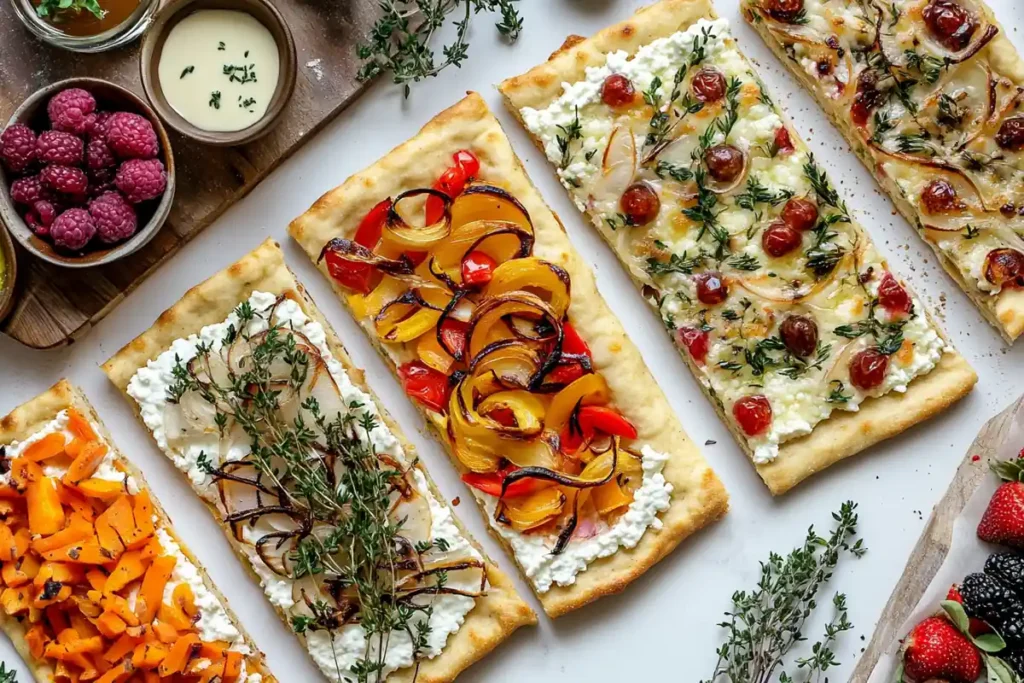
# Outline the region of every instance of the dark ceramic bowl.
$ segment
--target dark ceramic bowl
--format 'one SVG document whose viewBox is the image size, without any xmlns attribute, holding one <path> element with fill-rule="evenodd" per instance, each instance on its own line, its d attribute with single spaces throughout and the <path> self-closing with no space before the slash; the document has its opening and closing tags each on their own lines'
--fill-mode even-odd
<svg viewBox="0 0 1024 683">
<path fill-rule="evenodd" d="M 140 65 L 143 87 L 154 108 L 167 125 L 186 136 L 207 144 L 219 146 L 236 146 L 253 141 L 269 133 L 279 121 L 293 93 L 297 74 L 297 57 L 293 37 L 282 15 L 270 0 L 172 0 L 169 4 L 161 9 L 143 41 L 140 53 Z M 207 9 L 237 10 L 251 15 L 269 30 L 277 45 L 280 61 L 278 82 L 266 112 L 261 119 L 249 127 L 236 131 L 209 131 L 196 127 L 179 114 L 167 101 L 160 83 L 158 68 L 164 45 L 170 32 L 181 20 L 196 11 Z"/>
<path fill-rule="evenodd" d="M 17 277 L 17 264 L 14 243 L 6 230 L 0 225 L 0 257 L 2 257 L 4 266 L 2 275 L 0 275 L 0 322 L 4 319 L 11 310 L 15 302 L 14 294 Z"/>
<path fill-rule="evenodd" d="M 144 116 L 152 122 L 162 148 L 161 158 L 167 170 L 167 187 L 158 202 L 148 202 L 138 207 L 139 230 L 130 239 L 107 248 L 88 249 L 82 254 L 69 254 L 56 249 L 52 243 L 36 235 L 23 219 L 10 197 L 9 189 L 13 178 L 0 166 L 0 219 L 7 227 L 15 239 L 29 252 L 50 263 L 69 268 L 84 268 L 110 263 L 137 251 L 157 233 L 169 214 L 175 190 L 175 172 L 173 156 L 167 133 L 152 109 L 139 97 L 127 89 L 104 80 L 92 78 L 72 78 L 49 85 L 35 92 L 16 110 L 7 125 L 23 123 L 39 132 L 49 127 L 46 107 L 51 97 L 61 90 L 77 87 L 89 91 L 97 100 L 99 109 L 110 111 L 130 111 Z"/>
</svg>

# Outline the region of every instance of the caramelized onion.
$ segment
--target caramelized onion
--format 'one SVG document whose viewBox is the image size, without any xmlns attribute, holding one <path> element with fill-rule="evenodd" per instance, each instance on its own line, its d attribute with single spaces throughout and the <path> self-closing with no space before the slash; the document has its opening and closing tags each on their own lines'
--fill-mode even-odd
<svg viewBox="0 0 1024 683">
<path fill-rule="evenodd" d="M 404 255 L 398 259 L 390 259 L 376 254 L 369 249 L 351 240 L 344 238 L 332 238 L 323 248 L 318 258 L 318 265 L 329 251 L 346 260 L 371 266 L 384 273 L 392 275 L 411 275 L 415 271 L 411 261 Z"/>
<path fill-rule="evenodd" d="M 452 219 L 451 209 L 452 199 L 444 192 L 430 188 L 420 188 L 403 192 L 396 197 L 390 206 L 383 229 L 384 238 L 394 244 L 404 249 L 425 250 L 434 246 L 446 238 L 451 231 Z M 443 212 L 441 218 L 432 224 L 419 227 L 409 225 L 397 210 L 403 200 L 422 195 L 437 198 L 443 202 Z"/>
</svg>

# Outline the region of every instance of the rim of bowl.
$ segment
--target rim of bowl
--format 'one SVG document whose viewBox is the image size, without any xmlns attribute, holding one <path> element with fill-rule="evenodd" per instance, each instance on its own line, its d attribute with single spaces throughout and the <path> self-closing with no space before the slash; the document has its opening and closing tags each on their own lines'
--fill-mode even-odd
<svg viewBox="0 0 1024 683">
<path fill-rule="evenodd" d="M 153 107 L 168 126 L 185 136 L 213 146 L 236 146 L 253 141 L 269 133 L 279 122 L 293 94 L 297 75 L 297 57 L 295 43 L 289 26 L 276 6 L 268 0 L 173 0 L 159 11 L 143 40 L 139 60 L 143 88 Z M 171 106 L 164 95 L 157 71 L 160 56 L 170 30 L 191 13 L 202 9 L 225 9 L 246 12 L 262 23 L 271 33 L 278 47 L 280 65 L 278 82 L 267 110 L 263 117 L 249 127 L 236 131 L 206 131 L 191 124 Z M 259 14 L 252 9 L 257 7 Z"/>
<path fill-rule="evenodd" d="M 0 323 L 4 320 L 13 308 L 15 301 L 14 295 L 17 284 L 17 255 L 14 243 L 7 229 L 0 225 L 0 254 L 3 258 L 5 266 L 5 272 L 2 286 L 0 286 Z"/>
<path fill-rule="evenodd" d="M 0 218 L 16 241 L 32 254 L 49 263 L 68 268 L 89 268 L 114 262 L 140 249 L 154 237 L 168 217 L 175 192 L 175 165 L 169 137 L 159 118 L 150 106 L 139 96 L 121 85 L 102 79 L 86 77 L 75 77 L 55 82 L 36 91 L 22 102 L 5 126 L 31 121 L 52 95 L 61 90 L 72 87 L 82 87 L 97 96 L 96 89 L 111 90 L 130 105 L 129 109 L 147 117 L 153 125 L 161 145 L 164 165 L 167 173 L 167 186 L 150 219 L 129 240 L 108 249 L 98 249 L 79 256 L 64 255 L 57 251 L 47 242 L 36 236 L 19 214 L 10 197 L 8 177 L 5 171 L 0 167 Z M 96 99 L 106 99 L 102 93 Z"/>
</svg>

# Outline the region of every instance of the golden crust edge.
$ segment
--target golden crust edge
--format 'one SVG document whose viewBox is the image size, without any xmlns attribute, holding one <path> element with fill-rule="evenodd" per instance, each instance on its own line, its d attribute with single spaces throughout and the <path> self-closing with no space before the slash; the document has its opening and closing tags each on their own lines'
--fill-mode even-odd
<svg viewBox="0 0 1024 683">
<path fill-rule="evenodd" d="M 277 679 L 268 668 L 265 655 L 257 646 L 231 607 L 228 600 L 213 582 L 205 568 L 178 534 L 171 520 L 139 468 L 121 452 L 109 431 L 83 392 L 65 379 L 61 379 L 47 391 L 20 405 L 0 421 L 0 446 L 15 440 L 23 440 L 53 419 L 62 409 L 73 408 L 82 413 L 97 430 L 125 471 L 136 480 L 140 488 L 148 491 L 161 528 L 165 530 L 179 546 L 182 553 L 199 571 L 205 586 L 216 596 L 252 653 L 246 659 L 246 668 L 249 673 L 260 673 L 267 683 L 276 683 Z M 25 637 L 27 632 L 23 622 L 0 612 L 0 624 L 39 683 L 50 683 L 53 678 L 53 669 L 44 662 L 38 662 L 31 656 Z M 249 668 L 258 664 L 257 671 Z"/>
<path fill-rule="evenodd" d="M 142 424 L 138 405 L 127 393 L 127 383 L 137 370 L 161 353 L 172 340 L 197 332 L 204 325 L 223 321 L 230 312 L 256 289 L 291 294 L 303 308 L 304 312 L 323 326 L 333 355 L 345 368 L 354 384 L 371 396 L 381 417 L 399 440 L 409 457 L 416 458 L 415 449 L 366 383 L 363 372 L 355 367 L 335 332 L 284 262 L 283 254 L 275 241 L 268 239 L 240 260 L 188 291 L 180 301 L 162 314 L 155 325 L 131 342 L 103 365 L 104 371 L 123 395 Z M 437 657 L 421 660 L 417 683 L 447 683 L 499 645 L 521 626 L 537 624 L 536 614 L 517 594 L 511 581 L 486 554 L 457 517 L 453 515 L 456 524 L 486 560 L 488 580 L 492 588 L 484 598 L 479 598 L 460 629 L 449 637 L 445 647 Z M 221 528 L 245 569 L 260 586 L 260 580 L 239 543 L 230 532 L 217 507 L 199 495 Z M 197 306 L 202 306 L 204 322 L 182 332 L 176 321 L 181 316 L 189 317 Z M 412 683 L 414 672 L 412 667 L 393 672 L 388 678 L 396 683 Z M 418 462 L 418 467 L 438 501 L 447 502 L 424 467 Z M 289 618 L 281 608 L 272 604 L 282 622 L 291 630 Z M 224 290 L 234 292 L 233 296 L 217 297 Z M 305 651 L 305 638 L 295 634 Z M 218 301 L 219 306 L 211 305 L 210 297 Z M 157 330 L 163 320 L 167 329 Z"/>
<path fill-rule="evenodd" d="M 917 212 L 892 181 L 878 172 L 870 155 L 853 133 L 850 124 L 821 95 L 808 74 L 793 67 L 781 44 L 773 38 L 765 23 L 750 21 L 748 12 L 744 11 L 742 15 L 776 57 L 809 93 L 858 158 L 897 208 L 918 238 L 932 250 L 943 269 L 971 301 L 989 324 L 995 328 L 1007 343 L 1012 344 L 1024 331 L 1024 290 L 1003 289 L 997 296 L 991 296 L 966 281 L 955 262 L 936 245 L 923 237 L 917 227 Z M 1000 27 L 999 43 L 988 47 L 994 59 L 999 59 L 1007 69 L 1016 71 L 1019 79 L 1024 81 L 1024 62 L 1005 36 L 1005 31 Z M 994 49 L 1005 43 L 1007 47 L 999 50 Z"/>
<path fill-rule="evenodd" d="M 807 478 L 836 463 L 937 414 L 967 394 L 977 381 L 977 376 L 960 354 L 954 350 L 944 354 L 937 367 L 923 378 L 917 378 L 899 398 L 913 405 L 920 403 L 927 405 L 928 409 L 908 411 L 916 417 L 913 421 L 901 420 L 898 427 L 880 426 L 870 434 L 859 435 L 866 424 L 877 424 L 870 421 L 876 410 L 875 404 L 893 393 L 864 401 L 860 412 L 837 412 L 818 425 L 810 435 L 782 444 L 778 458 L 768 465 L 753 465 L 773 495 L 783 495 Z M 522 79 L 555 62 L 577 58 L 570 56 L 577 51 L 591 56 L 588 66 L 597 63 L 597 54 L 603 55 L 612 50 L 588 51 L 584 42 L 575 43 L 568 51 L 554 53 L 548 63 L 534 68 L 524 76 L 507 79 L 499 86 L 506 108 L 516 118 L 541 154 L 545 154 L 543 144 L 526 126 L 521 113 L 522 92 L 525 85 Z M 663 2 L 642 9 L 632 18 L 596 33 L 606 41 L 619 34 L 623 25 L 636 25 L 639 21 L 658 23 L 651 39 L 669 35 L 687 26 L 662 21 L 666 18 L 656 11 L 660 6 L 700 6 L 700 0 L 663 0 Z M 694 379 L 740 447 L 753 464 L 753 452 L 747 441 L 703 382 L 699 381 L 699 369 L 688 355 L 676 347 L 692 374 Z M 953 398 L 948 401 L 929 401 L 924 392 L 926 385 L 918 380 L 934 376 L 945 380 L 948 376 Z M 601 225 L 596 225 L 597 230 L 639 291 L 644 285 L 620 257 L 611 233 Z M 780 109 L 781 118 L 793 135 L 793 142 L 799 148 L 808 149 L 786 113 Z M 806 445 L 811 442 L 815 444 L 829 444 L 829 448 L 816 453 Z M 929 321 L 949 343 L 940 327 L 933 320 L 930 311 L 925 311 Z M 555 74 L 551 76 L 559 83 L 570 78 L 570 74 Z M 740 52 L 753 73 L 758 73 L 744 53 Z M 696 11 L 690 23 L 708 15 Z M 867 236 L 866 230 L 857 222 L 859 229 Z M 846 424 L 853 420 L 852 430 Z"/>
<path fill-rule="evenodd" d="M 591 316 L 611 326 L 600 335 L 612 337 L 619 350 L 603 354 L 595 352 L 595 365 L 610 380 L 613 395 L 626 395 L 626 385 L 638 385 L 635 390 L 653 403 L 660 418 L 638 415 L 621 406 L 629 418 L 639 425 L 641 441 L 667 443 L 660 449 L 672 454 L 664 474 L 676 489 L 671 507 L 660 516 L 665 527 L 656 533 L 645 533 L 639 544 L 631 549 L 622 548 L 610 557 L 598 559 L 577 575 L 575 583 L 565 587 L 556 586 L 538 596 L 547 615 L 557 617 L 604 596 L 620 591 L 695 531 L 720 518 L 727 510 L 729 500 L 722 485 L 683 429 L 634 346 L 596 289 L 590 269 L 583 263 L 571 245 L 560 222 L 529 179 L 498 122 L 479 95 L 471 92 L 466 98 L 434 117 L 418 134 L 320 198 L 308 211 L 294 220 L 288 229 L 292 236 L 315 262 L 325 238 L 336 235 L 338 226 L 346 221 L 330 220 L 331 214 L 352 202 L 351 214 L 360 216 L 376 202 L 360 194 L 382 184 L 377 177 L 392 168 L 403 172 L 406 165 L 396 159 L 415 155 L 420 182 L 430 185 L 430 174 L 441 171 L 425 161 L 424 145 L 446 161 L 455 144 L 453 131 L 469 128 L 488 144 L 473 147 L 485 169 L 493 156 L 501 157 L 503 177 L 513 178 L 520 189 L 513 192 L 522 202 L 528 192 L 527 206 L 534 221 L 538 247 L 553 251 L 553 259 L 569 271 L 574 284 L 573 304 L 589 311 Z M 490 531 L 515 561 L 511 547 L 492 527 L 478 499 L 478 505 Z M 464 471 L 442 434 L 438 438 L 457 470 Z M 394 375 L 398 372 L 376 338 L 368 334 Z M 345 292 L 339 288 L 320 266 L 344 306 L 351 312 Z M 418 407 L 428 424 L 432 424 L 425 411 Z M 626 361 L 630 366 L 627 371 L 619 366 Z"/>
</svg>

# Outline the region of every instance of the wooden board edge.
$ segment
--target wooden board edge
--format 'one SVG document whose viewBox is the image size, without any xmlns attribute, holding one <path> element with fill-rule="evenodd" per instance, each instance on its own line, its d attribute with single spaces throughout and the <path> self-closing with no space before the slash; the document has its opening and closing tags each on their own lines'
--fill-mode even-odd
<svg viewBox="0 0 1024 683">
<path fill-rule="evenodd" d="M 904 571 L 877 621 L 873 635 L 852 674 L 849 683 L 867 683 L 882 656 L 893 642 L 904 635 L 898 631 L 919 602 L 943 563 L 950 549 L 954 523 L 989 470 L 987 465 L 994 454 L 991 450 L 993 443 L 1003 432 L 1009 421 L 1024 402 L 1023 396 L 984 424 L 958 468 L 947 491 L 934 508 L 905 566 Z M 983 456 L 977 461 L 973 460 L 974 454 Z"/>
</svg>

